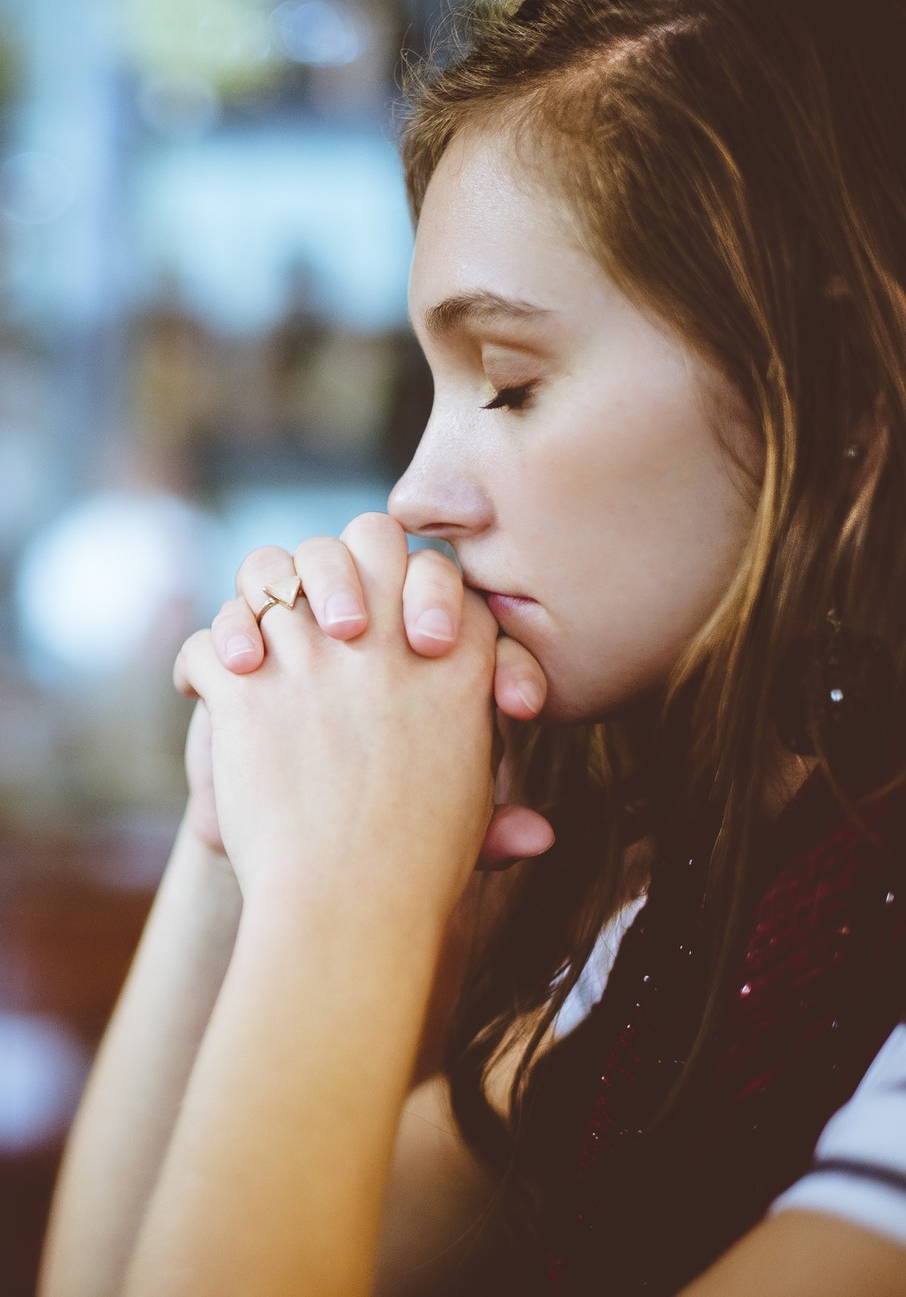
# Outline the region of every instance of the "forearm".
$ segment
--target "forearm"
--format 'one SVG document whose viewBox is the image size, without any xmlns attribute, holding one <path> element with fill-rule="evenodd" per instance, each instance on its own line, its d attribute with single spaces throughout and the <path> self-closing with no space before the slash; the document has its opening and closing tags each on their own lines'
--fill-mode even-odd
<svg viewBox="0 0 906 1297">
<path fill-rule="evenodd" d="M 371 1291 L 381 1210 L 402 1108 L 411 1075 L 442 934 L 417 911 L 389 920 L 352 901 L 322 909 L 310 896 L 262 892 L 246 902 L 234 957 L 193 1072 L 183 1107 L 125 1285 L 125 1297 L 230 1297 L 254 1297 L 291 1292 L 297 1297 L 362 1297 Z"/>
<path fill-rule="evenodd" d="M 854 1297 L 900 1297 L 906 1290 L 906 1250 L 885 1238 L 832 1215 L 789 1210 L 769 1217 L 730 1249 L 713 1267 L 683 1290 L 679 1297 Z"/>
<path fill-rule="evenodd" d="M 196 1054 L 231 956 L 239 920 L 240 894 L 226 860 L 206 850 L 183 822 L 131 968 L 104 1037 L 70 1135 L 54 1197 L 39 1286 L 40 1297 L 111 1297 L 117 1295 L 172 1132 Z"/>
</svg>

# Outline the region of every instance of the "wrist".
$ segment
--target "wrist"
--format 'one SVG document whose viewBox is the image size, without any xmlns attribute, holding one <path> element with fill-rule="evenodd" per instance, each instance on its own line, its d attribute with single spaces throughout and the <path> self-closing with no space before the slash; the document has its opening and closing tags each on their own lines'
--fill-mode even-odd
<svg viewBox="0 0 906 1297">
<path fill-rule="evenodd" d="M 190 798 L 179 826 L 176 843 L 180 856 L 184 859 L 186 867 L 203 874 L 209 886 L 220 889 L 227 895 L 239 897 L 240 891 L 232 864 L 221 846 L 215 846 L 207 833 L 202 830 L 194 816 Z"/>
<path fill-rule="evenodd" d="M 209 798 L 198 798 L 190 792 L 187 798 L 184 813 L 184 819 L 201 846 L 209 850 L 216 855 L 226 855 L 221 836 L 217 817 Z"/>
</svg>

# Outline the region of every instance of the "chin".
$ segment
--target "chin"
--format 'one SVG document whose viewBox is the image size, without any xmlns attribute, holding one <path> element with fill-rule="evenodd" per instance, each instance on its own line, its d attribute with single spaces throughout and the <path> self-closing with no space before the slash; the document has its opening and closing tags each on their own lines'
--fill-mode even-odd
<svg viewBox="0 0 906 1297">
<path fill-rule="evenodd" d="M 600 689 L 594 690 L 589 688 L 590 681 L 569 671 L 568 664 L 561 661 L 558 668 L 555 652 L 547 645 L 547 651 L 534 645 L 519 641 L 533 654 L 547 681 L 547 694 L 545 704 L 535 719 L 539 724 L 556 725 L 576 725 L 600 719 L 602 712 Z"/>
<path fill-rule="evenodd" d="M 544 707 L 536 719 L 540 723 L 564 726 L 605 722 L 609 719 L 624 718 L 632 713 L 637 706 L 645 706 L 652 693 L 652 686 L 643 684 L 637 680 L 625 683 L 622 688 L 615 687 L 609 692 L 598 687 L 594 690 L 575 685 L 570 689 L 568 682 L 548 676 L 548 696 Z"/>
<path fill-rule="evenodd" d="M 538 723 L 556 725 L 576 725 L 600 719 L 600 707 L 593 707 L 587 698 L 581 698 L 558 686 L 556 681 L 548 678 L 548 695 L 544 706 L 536 719 Z"/>
<path fill-rule="evenodd" d="M 645 700 L 661 679 L 661 672 L 651 672 L 651 679 L 635 665 L 607 676 L 595 676 L 589 672 L 590 663 L 606 654 L 587 642 L 567 653 L 565 644 L 551 643 L 540 645 L 518 640 L 535 657 L 547 680 L 547 698 L 544 706 L 535 719 L 540 724 L 565 726 L 598 723 L 624 715 Z"/>
</svg>

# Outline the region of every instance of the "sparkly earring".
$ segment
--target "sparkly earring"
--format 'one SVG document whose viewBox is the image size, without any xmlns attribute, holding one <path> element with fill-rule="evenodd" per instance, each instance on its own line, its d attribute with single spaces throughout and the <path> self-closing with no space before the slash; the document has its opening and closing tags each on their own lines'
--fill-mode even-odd
<svg viewBox="0 0 906 1297">
<path fill-rule="evenodd" d="M 843 766 L 878 756 L 890 735 L 896 675 L 892 654 L 879 638 L 844 627 L 835 610 L 830 609 L 819 632 L 794 639 L 782 657 L 777 674 L 774 699 L 776 724 L 781 740 L 790 751 L 801 756 L 818 755 L 814 735 L 816 730 L 831 763 Z"/>
<path fill-rule="evenodd" d="M 831 764 L 841 768 L 857 766 L 880 756 L 891 733 L 893 721 L 891 712 L 897 684 L 896 668 L 889 648 L 877 637 L 844 626 L 835 609 L 830 609 L 819 632 L 794 639 L 782 656 L 777 673 L 774 692 L 774 713 L 779 737 L 788 750 L 799 756 L 817 756 L 816 731 Z M 862 447 L 854 443 L 846 446 L 843 459 L 853 463 L 862 457 Z"/>
</svg>

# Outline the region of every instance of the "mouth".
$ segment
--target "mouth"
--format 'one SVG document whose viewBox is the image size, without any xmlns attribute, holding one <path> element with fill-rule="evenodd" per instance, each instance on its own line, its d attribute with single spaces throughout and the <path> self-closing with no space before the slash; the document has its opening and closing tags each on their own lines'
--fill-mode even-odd
<svg viewBox="0 0 906 1297">
<path fill-rule="evenodd" d="M 468 586 L 480 594 L 500 626 L 508 628 L 518 626 L 526 615 L 531 619 L 533 610 L 539 606 L 535 600 L 527 596 L 506 594 L 475 585 Z"/>
<path fill-rule="evenodd" d="M 505 599 L 528 604 L 537 602 L 529 597 L 522 594 L 498 591 L 485 586 L 480 585 L 476 582 L 467 579 L 463 581 L 467 587 L 486 597 L 491 597 L 497 599 Z"/>
</svg>

